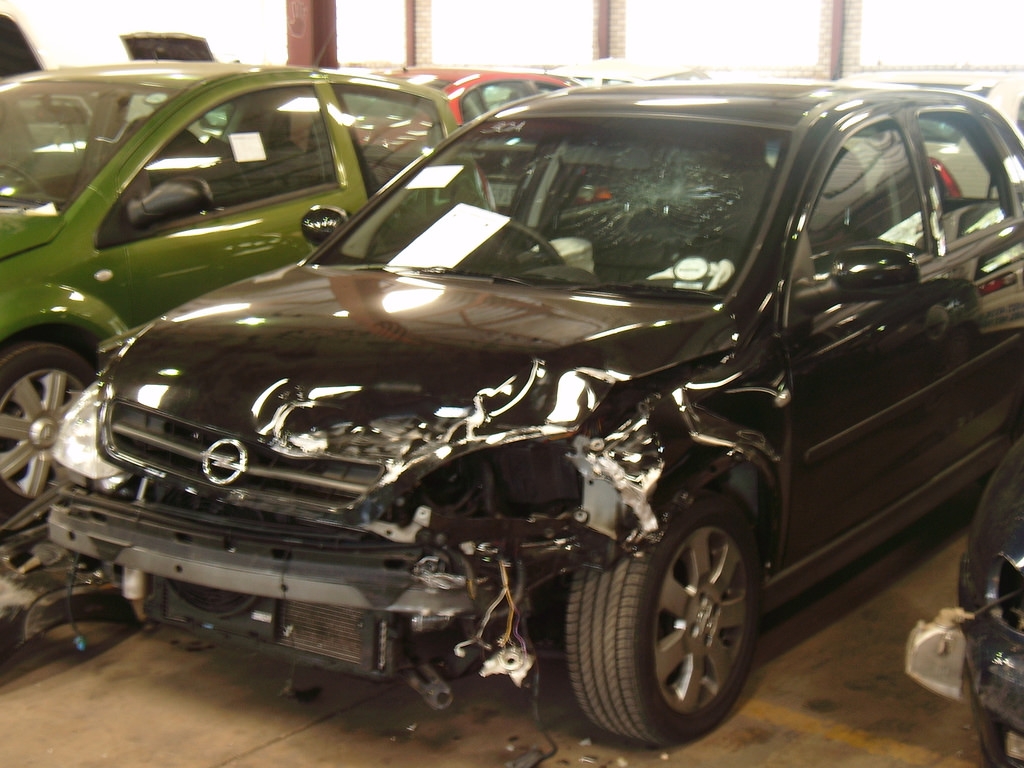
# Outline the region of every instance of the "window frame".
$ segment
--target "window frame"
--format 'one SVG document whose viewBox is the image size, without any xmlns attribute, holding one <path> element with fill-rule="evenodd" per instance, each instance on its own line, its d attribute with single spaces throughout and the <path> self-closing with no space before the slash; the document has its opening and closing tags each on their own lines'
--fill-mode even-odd
<svg viewBox="0 0 1024 768">
<path fill-rule="evenodd" d="M 129 180 L 97 232 L 96 245 L 101 248 L 123 245 L 161 235 L 187 225 L 201 217 L 220 217 L 300 196 L 305 196 L 338 185 L 338 162 L 324 103 L 314 83 L 283 83 L 265 85 L 232 95 L 213 104 L 206 104 L 156 150 L 148 154 Z M 170 216 L 145 227 L 135 227 L 129 222 L 126 212 L 129 203 L 140 199 L 153 190 L 148 173 L 152 166 L 170 146 L 193 126 L 211 114 L 243 99 L 278 91 L 304 91 L 300 98 L 315 98 L 321 127 L 321 145 L 325 150 L 321 155 L 320 170 L 325 176 L 324 180 L 314 185 L 285 188 L 278 182 L 282 175 L 267 164 L 262 168 L 264 173 L 271 170 L 264 188 L 268 193 L 219 205 L 216 196 L 209 208 Z M 222 138 L 231 134 L 232 121 L 238 118 L 232 111 L 221 133 Z"/>
<path fill-rule="evenodd" d="M 830 265 L 832 255 L 846 247 L 875 240 L 884 240 L 882 236 L 907 223 L 916 213 L 920 220 L 920 233 L 912 244 L 902 240 L 885 240 L 897 245 L 913 245 L 924 251 L 927 236 L 925 232 L 928 213 L 917 167 L 916 155 L 913 144 L 897 117 L 892 115 L 884 115 L 875 120 L 866 121 L 854 130 L 844 135 L 820 166 L 824 169 L 812 195 L 808 196 L 806 225 L 800 235 L 804 245 L 800 251 L 805 259 L 809 258 L 812 264 L 817 260 L 826 258 Z M 834 236 L 824 247 L 815 239 L 814 222 L 829 184 L 835 173 L 844 151 L 848 153 L 851 143 L 864 137 L 867 132 L 881 129 L 898 138 L 898 144 L 902 149 L 902 163 L 909 176 L 907 180 L 913 189 L 914 211 L 907 216 L 902 215 L 905 211 L 890 205 L 886 211 L 891 217 L 898 210 L 901 218 L 875 237 L 860 236 L 847 239 Z M 907 198 L 907 190 L 899 189 L 900 179 L 896 179 L 896 203 Z M 846 226 L 851 220 L 849 216 L 853 205 L 846 205 Z M 806 269 L 808 265 L 796 265 L 795 271 Z M 886 193 L 889 200 L 893 201 L 893 189 Z M 856 180 L 846 188 L 852 188 Z M 886 173 L 887 178 L 892 178 L 891 174 Z M 882 156 L 880 152 L 875 161 Z"/>
</svg>

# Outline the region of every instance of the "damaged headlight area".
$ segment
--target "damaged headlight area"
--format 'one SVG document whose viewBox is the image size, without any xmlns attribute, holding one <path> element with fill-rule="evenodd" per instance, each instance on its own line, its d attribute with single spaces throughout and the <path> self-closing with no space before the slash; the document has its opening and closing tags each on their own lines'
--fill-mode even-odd
<svg viewBox="0 0 1024 768">
<path fill-rule="evenodd" d="M 128 474 L 106 461 L 102 455 L 99 439 L 100 418 L 99 414 L 102 401 L 102 383 L 93 381 L 82 393 L 66 414 L 60 426 L 53 450 L 54 459 L 81 484 L 92 480 L 98 487 L 108 489 L 126 481 Z"/>
<path fill-rule="evenodd" d="M 977 560 L 978 574 L 984 577 L 982 591 L 976 592 L 971 585 L 972 558 L 966 555 L 962 562 L 960 590 L 961 607 L 943 608 L 932 622 L 919 621 L 909 636 L 906 649 L 906 671 L 911 678 L 933 692 L 954 700 L 969 699 L 987 765 L 1017 765 L 1024 762 L 1024 578 L 1020 563 L 1000 553 Z M 974 603 L 979 597 L 985 602 Z"/>
<path fill-rule="evenodd" d="M 660 444 L 645 412 L 601 437 L 578 432 L 559 437 L 526 437 L 521 433 L 493 433 L 467 451 L 452 448 L 451 455 L 409 487 L 397 481 L 393 488 L 403 488 L 383 513 L 364 526 L 394 541 L 411 541 L 418 534 L 443 543 L 461 539 L 513 542 L 509 546 L 541 546 L 545 541 L 591 540 L 620 545 L 656 531 L 659 525 L 649 501 L 664 467 Z"/>
<path fill-rule="evenodd" d="M 966 637 L 966 654 L 965 677 L 983 750 L 993 764 L 1024 764 L 1024 576 L 1021 569 L 1024 562 L 1010 558 L 1004 552 L 988 557 L 985 593 L 986 605 L 974 608 L 974 620 L 964 623 L 963 630 Z M 961 589 L 961 595 L 965 596 L 966 590 Z"/>
<path fill-rule="evenodd" d="M 648 420 L 646 416 L 626 423 L 607 437 L 577 436 L 573 443 L 574 449 L 570 457 L 584 480 L 584 492 L 578 516 L 581 521 L 613 538 L 620 537 L 624 526 L 635 525 L 638 532 L 650 533 L 658 529 L 658 523 L 650 504 L 650 496 L 660 477 L 664 464 L 660 446 L 649 427 Z"/>
</svg>

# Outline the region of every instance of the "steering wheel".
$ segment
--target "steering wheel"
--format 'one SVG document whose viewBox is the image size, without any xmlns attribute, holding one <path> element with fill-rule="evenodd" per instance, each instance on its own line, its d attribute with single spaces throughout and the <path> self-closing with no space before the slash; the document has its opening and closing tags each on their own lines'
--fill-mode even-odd
<svg viewBox="0 0 1024 768">
<path fill-rule="evenodd" d="M 564 265 L 565 261 L 552 244 L 539 232 L 533 228 L 514 219 L 509 219 L 505 226 L 526 236 L 538 246 L 537 251 L 532 248 L 518 253 L 515 257 L 516 262 L 528 269 L 535 269 L 543 267 Z"/>
<path fill-rule="evenodd" d="M 29 191 L 42 192 L 46 191 L 44 186 L 36 179 L 32 175 L 9 162 L 0 162 L 0 176 L 9 175 L 4 172 L 10 172 L 28 184 Z"/>
<path fill-rule="evenodd" d="M 0 176 L 6 176 L 8 171 L 13 175 L 17 176 L 29 185 L 28 191 L 39 191 L 39 193 L 45 193 L 46 187 L 41 184 L 37 178 L 27 171 L 24 171 L 12 163 L 4 163 L 0 162 Z"/>
</svg>

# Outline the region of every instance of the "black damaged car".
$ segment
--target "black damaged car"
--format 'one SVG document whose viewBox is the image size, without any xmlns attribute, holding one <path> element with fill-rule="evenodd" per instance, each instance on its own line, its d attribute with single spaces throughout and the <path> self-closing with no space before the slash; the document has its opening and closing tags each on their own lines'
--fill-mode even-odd
<svg viewBox="0 0 1024 768">
<path fill-rule="evenodd" d="M 958 590 L 960 606 L 971 612 L 971 618 L 963 623 L 966 662 L 963 672 L 986 765 L 1020 768 L 1024 763 L 1024 598 L 1024 441 L 1019 441 L 990 479 L 971 526 L 967 551 L 962 561 Z"/>
<path fill-rule="evenodd" d="M 648 744 L 669 744 L 704 734 L 727 716 L 748 678 L 760 615 L 871 548 L 998 464 L 1020 426 L 1024 343 L 1012 316 L 1024 248 L 1024 150 L 1007 122 L 982 101 L 954 92 L 799 83 L 748 85 L 712 83 L 581 89 L 520 103 L 472 124 L 398 179 L 306 262 L 208 294 L 113 344 L 106 366 L 63 425 L 56 450 L 70 477 L 48 515 L 50 539 L 78 555 L 82 573 L 102 568 L 147 617 L 374 679 L 408 678 L 437 707 L 451 700 L 448 675 L 471 669 L 524 683 L 535 672 L 536 648 L 526 623 L 542 600 L 565 599 L 565 651 L 578 704 L 602 729 Z"/>
<path fill-rule="evenodd" d="M 971 523 L 966 550 L 960 564 L 957 607 L 943 608 L 931 623 L 920 621 L 907 638 L 906 672 L 929 690 L 952 699 L 970 702 L 986 767 L 1019 768 L 1024 765 L 1024 440 L 1018 440 L 991 475 Z"/>
</svg>

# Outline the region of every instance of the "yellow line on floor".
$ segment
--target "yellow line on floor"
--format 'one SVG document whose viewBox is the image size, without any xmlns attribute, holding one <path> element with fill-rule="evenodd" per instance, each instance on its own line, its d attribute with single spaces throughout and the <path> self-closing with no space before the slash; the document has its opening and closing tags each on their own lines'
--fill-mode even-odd
<svg viewBox="0 0 1024 768">
<path fill-rule="evenodd" d="M 829 740 L 845 744 L 866 753 L 889 757 L 914 766 L 931 766 L 945 768 L 975 768 L 974 763 L 954 757 L 944 756 L 927 749 L 906 744 L 896 740 L 874 736 L 869 733 L 759 700 L 751 699 L 739 709 L 740 714 L 800 733 L 820 736 Z"/>
</svg>

